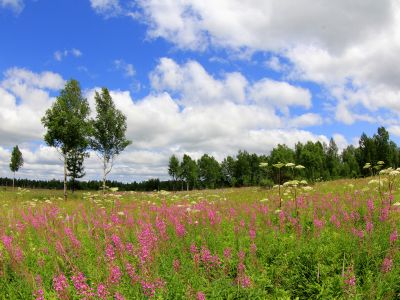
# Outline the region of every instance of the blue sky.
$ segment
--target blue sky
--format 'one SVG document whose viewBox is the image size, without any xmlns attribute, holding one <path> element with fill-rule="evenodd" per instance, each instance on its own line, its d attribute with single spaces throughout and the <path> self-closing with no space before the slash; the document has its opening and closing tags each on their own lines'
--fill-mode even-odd
<svg viewBox="0 0 400 300">
<path fill-rule="evenodd" d="M 400 72 L 392 67 L 400 63 L 397 53 L 400 48 L 400 10 L 396 0 L 372 1 L 321 1 L 318 6 L 310 0 L 290 1 L 255 0 L 187 1 L 145 0 L 131 1 L 107 0 L 46 0 L 0 0 L 0 119 L 2 126 L 0 133 L 0 176 L 10 176 L 7 167 L 10 149 L 15 144 L 21 145 L 27 161 L 20 177 L 35 177 L 39 171 L 43 178 L 58 177 L 62 172 L 56 152 L 42 144 L 43 129 L 39 118 L 50 105 L 67 79 L 74 78 L 80 81 L 83 90 L 92 106 L 94 89 L 104 86 L 109 88 L 117 105 L 128 116 L 128 136 L 134 142 L 120 158 L 112 174 L 113 178 L 126 181 L 166 176 L 166 166 L 169 155 L 188 153 L 196 157 L 207 151 L 220 159 L 241 149 L 267 154 L 277 143 L 293 144 L 298 141 L 335 139 L 341 148 L 356 142 L 362 132 L 372 135 L 380 125 L 386 126 L 395 142 L 400 143 Z M 100 167 L 93 154 L 87 163 L 88 178 L 98 178 Z"/>
</svg>

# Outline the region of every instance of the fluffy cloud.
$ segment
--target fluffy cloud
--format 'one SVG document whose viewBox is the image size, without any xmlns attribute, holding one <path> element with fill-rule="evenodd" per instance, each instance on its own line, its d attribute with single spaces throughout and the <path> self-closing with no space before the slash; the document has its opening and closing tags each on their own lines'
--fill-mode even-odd
<svg viewBox="0 0 400 300">
<path fill-rule="evenodd" d="M 91 6 L 96 12 L 97 13 L 104 15 L 106 17 L 110 17 L 118 15 L 121 13 L 122 9 L 120 5 L 118 0 L 90 0 Z"/>
<path fill-rule="evenodd" d="M 309 81 L 320 85 L 328 98 L 331 98 L 335 117 L 337 121 L 349 124 L 359 121 L 377 122 L 375 116 L 377 111 L 384 110 L 395 119 L 400 113 L 400 71 L 394 67 L 400 64 L 400 4 L 397 0 L 337 1 L 319 1 L 304 0 L 296 1 L 250 0 L 194 1 L 140 0 L 138 4 L 141 18 L 148 26 L 148 36 L 155 38 L 164 38 L 182 49 L 201 50 L 215 48 L 241 52 L 262 52 L 272 54 L 271 58 L 266 62 L 266 66 L 275 71 L 282 72 L 288 78 L 299 81 Z M 289 65 L 282 64 L 280 57 L 288 61 Z"/>
<path fill-rule="evenodd" d="M 168 158 L 173 153 L 180 155 L 187 153 L 198 159 L 203 153 L 210 153 L 220 160 L 226 155 L 235 155 L 240 148 L 253 152 L 266 153 L 278 143 L 285 143 L 293 146 L 296 141 L 318 140 L 327 141 L 327 137 L 315 135 L 300 128 L 318 124 L 321 120 L 320 116 L 310 112 L 292 117 L 279 115 L 276 109 L 277 103 L 271 95 L 264 95 L 267 99 L 261 103 L 252 99 L 260 84 L 262 87 L 265 80 L 251 84 L 240 72 L 226 73 L 218 77 L 212 76 L 198 62 L 192 61 L 183 64 L 179 64 L 169 58 L 163 58 L 151 74 L 152 92 L 141 99 L 133 99 L 129 91 L 110 91 L 116 106 L 126 114 L 128 125 L 127 135 L 133 142 L 118 159 L 110 178 L 126 181 L 139 180 L 156 176 L 166 179 Z M 4 167 L 2 172 L 3 176 L 8 174 L 7 166 L 11 148 L 15 144 L 20 144 L 25 160 L 25 166 L 18 175 L 24 177 L 37 177 L 37 173 L 46 178 L 62 178 L 62 165 L 56 150 L 42 145 L 32 146 L 41 142 L 44 130 L 40 122 L 41 117 L 54 100 L 51 94 L 53 90 L 62 88 L 65 82 L 61 76 L 50 72 L 36 73 L 23 69 L 9 69 L 0 84 L 0 121 L 8 126 L 3 126 L 0 132 L 3 148 L 0 148 L 0 161 Z M 311 102 L 306 91 L 288 84 L 271 81 L 277 88 L 289 112 L 292 106 L 301 106 L 304 111 L 311 107 Z M 98 178 L 101 171 L 101 163 L 93 152 L 90 158 L 85 162 L 87 178 Z M 92 88 L 85 92 L 93 113 L 95 108 L 94 93 L 98 88 Z M 297 94 L 303 100 L 299 102 L 295 99 Z M 260 88 L 259 94 L 262 95 L 264 89 Z"/>
<path fill-rule="evenodd" d="M 63 78 L 59 75 L 51 72 L 35 73 L 25 69 L 17 68 L 12 68 L 4 73 L 4 80 L 0 82 L 0 122 L 2 125 L 0 128 L 0 139 L 3 145 L 9 145 L 19 143 L 36 141 L 42 137 L 43 129 L 40 120 L 46 109 L 50 106 L 54 99 L 49 95 L 52 90 L 60 89 L 64 83 Z"/>
<path fill-rule="evenodd" d="M 275 107 L 279 108 L 287 114 L 290 106 L 299 106 L 309 109 L 311 106 L 311 93 L 306 89 L 298 87 L 293 86 L 286 82 L 280 82 L 269 79 L 263 79 L 255 83 L 251 88 L 251 98 L 261 105 L 266 104 L 270 104 Z"/>
<path fill-rule="evenodd" d="M 296 128 L 303 127 L 309 127 L 313 126 L 320 125 L 324 122 L 323 121 L 320 115 L 315 113 L 305 113 L 305 114 L 289 119 L 288 122 L 289 126 Z"/>
<path fill-rule="evenodd" d="M 253 102 L 261 107 L 278 108 L 287 114 L 290 106 L 298 106 L 308 109 L 311 107 L 311 93 L 306 89 L 294 86 L 286 82 L 277 81 L 266 78 L 260 80 L 252 84 L 239 72 L 225 73 L 222 79 L 218 79 L 210 74 L 196 61 L 190 61 L 183 65 L 179 65 L 170 58 L 162 58 L 159 64 L 150 76 L 152 87 L 158 91 L 166 91 L 179 96 L 180 102 L 186 106 L 207 105 L 215 105 L 226 101 L 238 104 L 243 104 Z"/>
<path fill-rule="evenodd" d="M 153 37 L 162 37 L 174 43 L 183 48 L 198 49 L 211 44 L 222 47 L 237 48 L 245 47 L 256 50 L 271 51 L 280 50 L 299 43 L 304 44 L 318 44 L 324 47 L 339 51 L 348 45 L 382 30 L 392 19 L 392 8 L 390 0 L 386 0 L 378 2 L 371 0 L 361 2 L 356 0 L 324 1 L 317 3 L 311 0 L 302 0 L 294 2 L 289 0 L 278 1 L 270 0 L 223 0 L 216 2 L 211 0 L 197 1 L 193 0 L 181 1 L 140 0 L 137 4 L 141 7 L 142 14 L 149 26 L 149 35 Z"/>
<path fill-rule="evenodd" d="M 24 7 L 24 3 L 23 0 L 0 0 L 0 7 L 7 8 L 12 10 L 17 14 L 18 14 L 22 11 Z"/>
</svg>

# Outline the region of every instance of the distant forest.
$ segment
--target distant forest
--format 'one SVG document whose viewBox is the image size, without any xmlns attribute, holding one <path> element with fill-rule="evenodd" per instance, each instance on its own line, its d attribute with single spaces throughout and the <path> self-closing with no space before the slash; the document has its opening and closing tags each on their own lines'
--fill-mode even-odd
<svg viewBox="0 0 400 300">
<path fill-rule="evenodd" d="M 385 163 L 384 167 L 398 168 L 400 164 L 400 150 L 396 143 L 390 140 L 389 132 L 381 126 L 371 138 L 364 133 L 360 137 L 358 148 L 350 144 L 340 153 L 334 139 L 330 140 L 329 144 L 309 141 L 305 144 L 298 142 L 293 149 L 281 144 L 274 148 L 269 155 L 259 155 L 245 151 L 239 151 L 236 156 L 227 156 L 222 162 L 218 162 L 212 155 L 204 154 L 198 161 L 185 154 L 181 160 L 174 155 L 169 160 L 169 174 L 172 180 L 164 181 L 157 179 L 151 179 L 141 182 L 124 183 L 115 181 L 106 181 L 107 187 L 117 187 L 122 191 L 139 191 L 195 189 L 252 186 L 262 186 L 269 187 L 293 179 L 305 179 L 311 183 L 317 181 L 330 180 L 342 178 L 356 178 L 371 175 L 371 169 L 362 168 L 368 163 L 375 165 L 381 160 Z M 16 186 L 28 188 L 63 189 L 63 181 L 53 179 L 49 181 L 39 180 L 16 179 Z M 87 190 L 97 190 L 101 188 L 102 181 L 77 181 L 74 189 Z M 288 166 L 279 169 L 272 166 L 278 163 L 301 165 L 305 169 L 300 169 Z M 12 186 L 12 178 L 0 178 L 0 186 Z M 268 162 L 268 167 L 262 167 L 261 164 L 266 165 Z"/>
</svg>

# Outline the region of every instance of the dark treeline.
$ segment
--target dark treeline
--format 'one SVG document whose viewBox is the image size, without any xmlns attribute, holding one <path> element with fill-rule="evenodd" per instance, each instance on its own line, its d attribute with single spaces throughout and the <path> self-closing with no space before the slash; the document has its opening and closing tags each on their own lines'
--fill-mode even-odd
<svg viewBox="0 0 400 300">
<path fill-rule="evenodd" d="M 161 181 L 156 178 L 140 182 L 124 183 L 116 181 L 106 181 L 107 186 L 112 187 L 118 187 L 118 191 L 143 191 L 166 190 L 173 190 L 173 181 Z M 19 179 L 15 179 L 15 185 L 21 188 L 34 189 L 57 189 L 62 190 L 63 188 L 64 182 L 59 180 L 51 179 L 53 180 L 39 180 Z M 74 190 L 101 190 L 103 183 L 103 181 L 90 180 L 92 181 L 74 181 Z M 0 178 L 0 186 L 4 188 L 8 187 L 12 188 L 12 178 Z M 72 183 L 70 180 L 69 187 L 72 191 Z"/>
<path fill-rule="evenodd" d="M 329 144 L 319 142 L 296 143 L 294 150 L 285 145 L 278 145 L 267 155 L 252 154 L 245 151 L 240 151 L 234 156 L 228 156 L 219 163 L 213 156 L 206 154 L 196 161 L 186 154 L 180 159 L 174 155 L 170 158 L 168 171 L 173 180 L 163 181 L 156 179 L 151 179 L 140 182 L 125 183 L 114 181 L 107 181 L 106 185 L 110 187 L 117 187 L 122 191 L 184 190 L 191 189 L 254 186 L 263 186 L 267 187 L 293 179 L 305 179 L 310 182 L 343 178 L 356 178 L 370 175 L 371 170 L 362 168 L 367 163 L 374 165 L 379 161 L 385 161 L 385 167 L 397 168 L 400 163 L 400 150 L 394 142 L 390 140 L 389 132 L 381 126 L 371 138 L 364 133 L 360 137 L 358 148 L 350 145 L 340 153 L 334 139 L 330 140 Z M 22 187 L 33 188 L 63 189 L 63 182 L 55 179 L 47 181 L 40 180 L 16 179 L 16 185 Z M 75 185 L 77 190 L 99 190 L 102 185 L 102 181 L 77 181 Z M 292 166 L 283 167 L 279 170 L 272 166 L 278 163 L 301 165 L 306 168 L 298 169 Z M 12 178 L 0 178 L 0 186 L 12 186 Z M 259 165 L 263 163 L 268 163 L 268 167 L 264 168 Z"/>
<path fill-rule="evenodd" d="M 361 135 L 358 148 L 350 145 L 340 153 L 334 139 L 330 140 L 329 144 L 309 141 L 305 144 L 298 142 L 293 150 L 285 145 L 279 145 L 273 149 L 269 155 L 263 155 L 251 154 L 245 151 L 239 151 L 235 157 L 228 156 L 220 163 L 212 156 L 205 154 L 198 160 L 194 160 L 185 153 L 181 161 L 175 156 L 171 156 L 169 163 L 169 174 L 174 181 L 173 189 L 180 189 L 231 187 L 254 186 L 260 185 L 269 186 L 294 179 L 305 179 L 310 182 L 343 178 L 355 178 L 370 175 L 371 170 L 363 168 L 367 162 L 375 166 L 378 161 L 385 161 L 385 167 L 398 168 L 400 160 L 400 150 L 394 142 L 390 140 L 389 132 L 381 126 L 371 138 L 364 133 Z M 279 169 L 272 166 L 279 163 L 290 164 Z M 269 163 L 267 168 L 260 167 L 260 163 Z M 304 169 L 295 168 L 294 165 L 302 165 Z"/>
</svg>

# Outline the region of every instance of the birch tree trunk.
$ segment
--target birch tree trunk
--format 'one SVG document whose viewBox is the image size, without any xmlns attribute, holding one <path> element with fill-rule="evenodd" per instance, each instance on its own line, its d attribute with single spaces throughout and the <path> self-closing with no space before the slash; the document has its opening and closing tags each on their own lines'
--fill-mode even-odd
<svg viewBox="0 0 400 300">
<path fill-rule="evenodd" d="M 66 202 L 67 198 L 67 159 L 66 154 L 62 155 L 64 156 L 64 199 Z"/>
<path fill-rule="evenodd" d="M 106 168 L 107 166 L 105 156 L 103 159 L 103 188 L 102 186 L 103 190 L 103 196 L 105 195 L 106 183 Z"/>
</svg>

